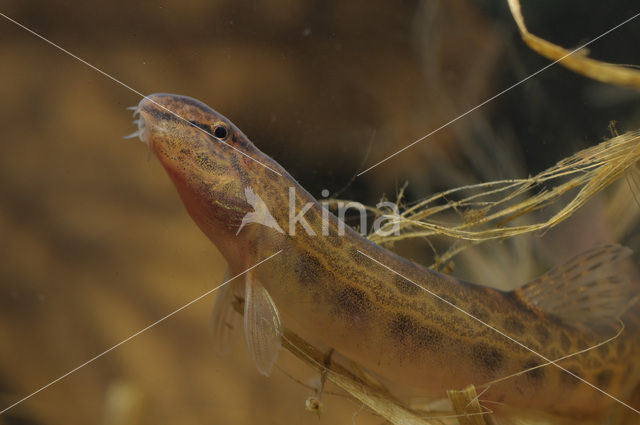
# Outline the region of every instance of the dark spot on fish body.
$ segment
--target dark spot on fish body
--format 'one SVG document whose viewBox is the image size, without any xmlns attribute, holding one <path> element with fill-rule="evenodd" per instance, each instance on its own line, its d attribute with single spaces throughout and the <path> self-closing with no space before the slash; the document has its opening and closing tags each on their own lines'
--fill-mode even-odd
<svg viewBox="0 0 640 425">
<path fill-rule="evenodd" d="M 602 362 L 596 357 L 591 353 L 589 353 L 593 355 L 590 355 L 583 360 L 583 365 L 588 368 L 591 369 L 596 369 L 601 367 L 602 366 Z"/>
<path fill-rule="evenodd" d="M 519 319 L 512 316 L 510 316 L 505 319 L 504 324 L 504 328 L 507 333 L 512 336 L 517 336 L 522 335 L 525 331 L 525 326 L 523 322 Z"/>
<path fill-rule="evenodd" d="M 212 161 L 210 157 L 204 154 L 197 154 L 196 158 L 197 162 L 200 167 L 209 171 L 215 171 L 216 167 L 215 163 Z"/>
<path fill-rule="evenodd" d="M 451 316 L 456 314 L 456 307 L 458 303 L 457 299 L 453 297 L 449 294 L 438 293 L 437 296 L 441 299 L 437 300 L 439 312 L 444 316 Z"/>
<path fill-rule="evenodd" d="M 477 365 L 482 368 L 491 373 L 496 372 L 499 370 L 504 360 L 504 356 L 502 352 L 496 348 L 486 343 L 481 342 L 475 344 L 470 347 L 471 351 L 471 356 Z"/>
<path fill-rule="evenodd" d="M 584 270 L 580 270 L 580 271 L 574 274 L 567 277 L 566 278 L 566 282 L 574 282 L 578 280 L 580 278 L 588 274 L 588 272 Z M 574 300 L 576 303 L 580 300 L 575 299 L 577 300 Z"/>
<path fill-rule="evenodd" d="M 562 331 L 560 335 L 560 340 L 562 349 L 564 354 L 569 354 L 569 352 L 571 348 L 571 342 L 569 338 L 566 333 L 566 332 Z"/>
<path fill-rule="evenodd" d="M 543 380 L 545 376 L 545 369 L 542 367 L 538 367 L 538 368 L 528 371 L 525 375 L 529 382 L 536 384 L 540 384 Z M 524 370 L 530 369 L 539 366 L 543 363 L 536 359 L 531 359 L 526 361 L 523 365 Z"/>
<path fill-rule="evenodd" d="M 596 386 L 597 386 L 601 389 L 605 389 L 610 386 L 614 374 L 612 370 L 606 369 L 598 373 L 596 377 Z"/>
<path fill-rule="evenodd" d="M 593 250 L 595 251 L 591 254 L 585 257 L 583 261 L 586 262 L 587 262 L 601 255 L 605 252 L 609 250 L 608 249 L 605 249 L 601 250 Z"/>
<path fill-rule="evenodd" d="M 441 344 L 443 339 L 443 335 L 439 330 L 432 328 L 420 325 L 417 320 L 409 315 L 402 313 L 397 313 L 393 318 L 389 325 L 389 330 L 392 337 L 399 342 L 412 344 L 413 346 L 437 350 Z"/>
<path fill-rule="evenodd" d="M 612 256 L 609 260 L 608 262 L 611 264 L 616 262 L 621 256 L 621 252 L 618 252 Z"/>
<path fill-rule="evenodd" d="M 563 357 L 563 355 L 558 347 L 554 345 L 550 345 L 549 347 L 548 345 L 548 351 L 547 351 L 549 359 L 550 358 L 554 358 L 552 359 Z M 545 344 L 540 344 L 543 345 Z"/>
<path fill-rule="evenodd" d="M 418 286 L 411 282 L 398 275 L 394 275 L 393 280 L 394 278 L 394 283 L 397 289 L 404 295 L 410 296 L 414 296 L 418 294 L 421 290 Z"/>
<path fill-rule="evenodd" d="M 575 387 L 581 382 L 576 376 L 582 378 L 582 372 L 579 368 L 575 367 L 565 368 L 572 374 L 562 371 L 561 380 L 563 384 L 569 387 Z M 570 375 L 573 374 L 574 376 Z"/>
<path fill-rule="evenodd" d="M 550 337 L 550 335 L 549 331 L 545 325 L 538 323 L 535 327 L 535 333 L 539 343 L 543 344 L 547 343 Z"/>
<path fill-rule="evenodd" d="M 225 143 L 227 143 L 238 148 L 241 148 L 241 150 L 246 151 L 252 151 L 252 145 L 250 141 L 244 137 L 239 136 L 234 133 L 232 133 L 232 135 L 230 139 Z"/>
<path fill-rule="evenodd" d="M 531 348 L 537 351 L 541 351 L 543 349 L 542 348 L 536 340 L 530 336 L 526 336 L 525 338 L 521 338 L 520 341 L 522 343 L 527 347 Z M 545 351 L 548 353 L 548 350 Z"/>
<path fill-rule="evenodd" d="M 573 272 L 580 264 L 576 262 L 577 263 L 574 263 L 570 266 L 564 269 L 563 272 L 566 274 Z M 554 277 L 559 277 L 557 272 L 556 274 L 555 272 Z"/>
<path fill-rule="evenodd" d="M 487 322 L 490 318 L 491 317 L 488 311 L 483 307 L 477 304 L 474 304 L 470 310 L 470 314 L 474 317 L 483 321 Z"/>
<path fill-rule="evenodd" d="M 294 269 L 298 276 L 299 280 L 302 285 L 309 285 L 317 282 L 318 276 L 322 274 L 323 268 L 318 258 L 308 253 L 299 254 L 297 261 L 295 262 Z"/>
<path fill-rule="evenodd" d="M 582 350 L 587 348 L 591 346 L 593 344 L 589 344 L 584 338 L 579 337 L 576 342 L 578 350 Z"/>
<path fill-rule="evenodd" d="M 601 357 L 601 358 L 605 359 L 609 356 L 610 352 L 610 349 L 608 344 L 605 344 L 601 346 L 597 350 Z"/>
<path fill-rule="evenodd" d="M 371 302 L 364 291 L 350 286 L 345 286 L 345 287 L 337 291 L 334 297 L 334 302 L 338 309 L 339 313 L 354 317 L 363 318 L 372 308 Z"/>
<path fill-rule="evenodd" d="M 449 307 L 456 306 L 457 306 L 458 302 L 457 299 L 452 296 L 448 294 L 440 294 L 438 295 L 448 303 Z"/>
</svg>

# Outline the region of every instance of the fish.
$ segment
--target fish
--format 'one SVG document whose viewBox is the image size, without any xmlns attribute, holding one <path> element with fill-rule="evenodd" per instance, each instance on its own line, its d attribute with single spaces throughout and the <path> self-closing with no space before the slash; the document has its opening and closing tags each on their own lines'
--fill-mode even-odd
<svg viewBox="0 0 640 425">
<path fill-rule="evenodd" d="M 490 408 L 499 413 L 502 405 L 539 411 L 574 419 L 608 418 L 624 399 L 631 410 L 640 408 L 640 314 L 634 306 L 639 293 L 636 281 L 620 274 L 632 251 L 614 243 L 593 248 L 512 291 L 503 291 L 457 279 L 408 260 L 372 242 L 348 226 L 315 199 L 281 165 L 258 149 L 234 123 L 196 98 L 170 94 L 155 94 L 144 97 L 135 109 L 138 128 L 135 133 L 157 157 L 174 184 L 187 211 L 204 234 L 213 242 L 228 263 L 227 276 L 242 275 L 221 288 L 211 317 L 215 340 L 223 352 L 234 326 L 233 300 L 244 299 L 243 329 L 247 346 L 258 372 L 269 377 L 279 356 L 284 326 L 302 335 L 310 335 L 375 375 L 428 397 L 441 398 L 450 389 L 461 389 L 471 384 L 483 389 L 482 399 L 497 403 Z M 636 413 L 627 411 L 632 420 L 640 419 Z"/>
</svg>

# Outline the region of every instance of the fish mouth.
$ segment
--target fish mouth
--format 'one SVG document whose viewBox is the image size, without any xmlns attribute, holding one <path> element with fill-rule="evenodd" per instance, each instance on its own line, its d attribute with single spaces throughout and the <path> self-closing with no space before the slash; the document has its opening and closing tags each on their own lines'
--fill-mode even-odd
<svg viewBox="0 0 640 425">
<path fill-rule="evenodd" d="M 181 118 L 174 112 L 168 109 L 161 101 L 162 98 L 170 95 L 158 94 L 151 94 L 153 95 L 144 96 L 136 106 L 127 107 L 126 110 L 132 110 L 134 119 L 133 122 L 138 128 L 136 131 L 124 137 L 125 139 L 138 138 L 151 149 L 151 130 L 155 131 L 164 132 L 168 131 L 162 123 L 168 116 L 174 116 Z"/>
<path fill-rule="evenodd" d="M 146 137 L 146 133 L 147 127 L 144 119 L 140 114 L 140 104 L 136 106 L 127 107 L 126 110 L 132 110 L 134 119 L 133 124 L 137 125 L 138 129 L 134 132 L 122 138 L 126 139 L 139 138 L 140 141 L 148 145 L 148 142 Z"/>
</svg>

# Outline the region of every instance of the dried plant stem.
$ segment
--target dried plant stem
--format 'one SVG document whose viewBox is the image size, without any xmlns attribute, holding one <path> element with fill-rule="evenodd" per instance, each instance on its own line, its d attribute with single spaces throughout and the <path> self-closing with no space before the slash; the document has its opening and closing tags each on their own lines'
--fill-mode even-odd
<svg viewBox="0 0 640 425">
<path fill-rule="evenodd" d="M 580 52 L 572 52 L 530 33 L 525 24 L 521 11 L 520 0 L 507 0 L 512 14 L 517 24 L 524 42 L 533 50 L 545 57 L 551 60 L 556 61 L 561 65 L 577 73 L 589 78 L 602 82 L 615 85 L 635 88 L 640 89 L 640 71 L 614 64 L 604 62 L 589 58 Z"/>
<path fill-rule="evenodd" d="M 591 198 L 621 177 L 640 160 L 640 131 L 632 131 L 612 138 L 595 146 L 580 151 L 535 176 L 524 179 L 503 180 L 459 187 L 436 194 L 394 215 L 370 208 L 369 210 L 388 219 L 380 229 L 386 233 L 396 225 L 400 232 L 385 235 L 381 232 L 370 233 L 369 239 L 380 244 L 389 244 L 400 240 L 441 235 L 468 242 L 452 246 L 451 250 L 439 258 L 439 263 L 444 263 L 459 251 L 469 246 L 488 240 L 508 238 L 528 233 L 548 230 L 568 218 Z M 564 195 L 574 192 L 573 196 L 551 215 L 542 220 L 532 214 L 562 200 Z M 527 218 L 527 224 L 521 224 L 520 218 Z M 462 199 L 449 200 L 456 197 Z"/>
</svg>

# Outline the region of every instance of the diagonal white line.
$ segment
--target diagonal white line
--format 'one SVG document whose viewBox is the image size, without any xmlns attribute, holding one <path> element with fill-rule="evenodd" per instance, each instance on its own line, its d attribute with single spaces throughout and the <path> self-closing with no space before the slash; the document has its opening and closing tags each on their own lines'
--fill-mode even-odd
<svg viewBox="0 0 640 425">
<path fill-rule="evenodd" d="M 381 266 L 404 279 L 462 313 L 511 341 L 530 352 L 545 360 L 548 364 L 552 364 L 572 376 L 586 384 L 601 393 L 631 410 L 640 415 L 640 411 L 634 408 L 598 387 L 559 365 L 554 361 L 530 348 L 498 329 L 476 317 L 430 290 L 415 282 L 386 265 L 363 252 L 358 250 L 359 253 Z"/>
<path fill-rule="evenodd" d="M 372 169 L 394 157 L 434 134 L 445 128 L 492 101 L 539 74 L 571 55 L 586 47 L 617 29 L 640 16 L 640 12 L 631 17 L 570 52 L 519 81 L 458 116 L 399 150 L 357 174 L 358 177 L 366 173 Z"/>
<path fill-rule="evenodd" d="M 131 335 L 125 339 L 64 374 L 33 392 L 0 411 L 0 416 L 4 413 L 65 378 L 117 348 L 146 331 L 157 325 L 193 304 L 203 298 L 209 295 L 231 281 L 264 263 L 282 252 L 282 250 L 280 250 L 257 263 L 240 273 L 234 276 L 212 289 L 203 294 L 151 324 Z"/>
<path fill-rule="evenodd" d="M 0 16 L 1 16 L 23 29 L 34 35 L 47 43 L 77 60 L 87 66 L 113 81 L 145 99 L 149 100 L 157 106 L 165 110 L 171 114 L 197 129 L 210 136 L 215 140 L 238 152 L 242 155 L 268 169 L 281 177 L 281 173 L 231 145 L 217 138 L 213 135 L 205 130 L 195 125 L 188 120 L 151 99 L 137 90 L 109 74 L 86 61 L 36 32 L 4 14 L 0 11 Z"/>
</svg>

